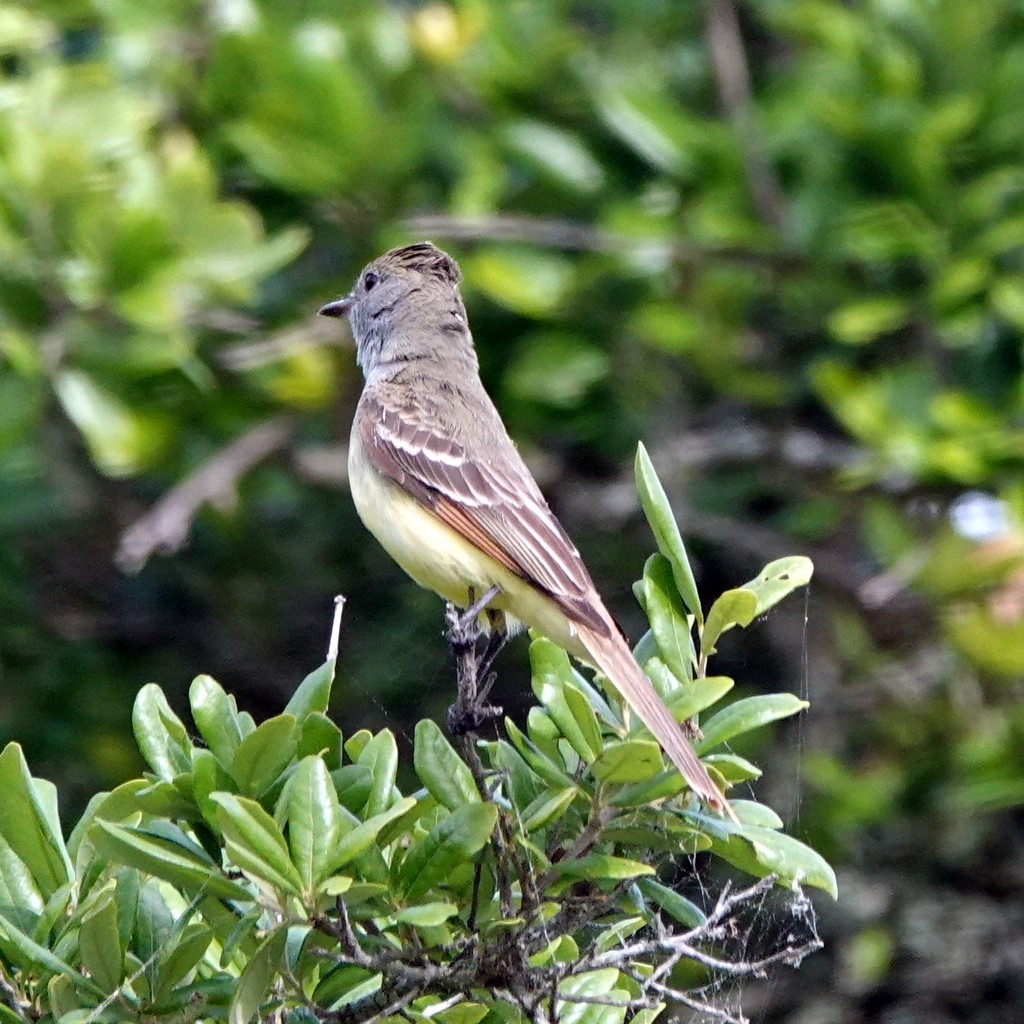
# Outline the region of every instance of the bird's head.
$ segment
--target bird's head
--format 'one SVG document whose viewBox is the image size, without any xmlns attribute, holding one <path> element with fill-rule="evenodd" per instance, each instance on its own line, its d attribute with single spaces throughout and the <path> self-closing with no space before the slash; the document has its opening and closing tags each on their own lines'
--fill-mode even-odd
<svg viewBox="0 0 1024 1024">
<path fill-rule="evenodd" d="M 465 312 L 458 289 L 461 274 L 455 260 L 430 242 L 421 242 L 390 250 L 366 265 L 348 294 L 321 307 L 319 314 L 348 318 L 357 348 L 359 364 L 367 375 L 379 364 L 428 357 L 450 347 L 455 335 L 459 335 L 459 350 L 469 338 Z"/>
</svg>

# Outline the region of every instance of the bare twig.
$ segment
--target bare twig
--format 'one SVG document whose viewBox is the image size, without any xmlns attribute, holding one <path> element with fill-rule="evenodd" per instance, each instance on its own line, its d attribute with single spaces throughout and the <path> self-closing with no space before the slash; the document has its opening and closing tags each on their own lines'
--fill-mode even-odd
<svg viewBox="0 0 1024 1024">
<path fill-rule="evenodd" d="M 196 515 L 204 503 L 220 508 L 231 508 L 236 501 L 236 485 L 242 476 L 285 446 L 289 440 L 295 425 L 291 417 L 278 416 L 257 424 L 229 444 L 160 498 L 153 507 L 122 533 L 116 557 L 117 564 L 126 572 L 138 572 L 153 553 L 172 553 L 181 549 L 186 542 Z"/>
<path fill-rule="evenodd" d="M 733 124 L 744 161 L 751 198 L 760 217 L 774 229 L 779 230 L 783 227 L 785 209 L 782 189 L 770 161 L 752 111 L 750 77 L 736 9 L 732 0 L 708 0 L 705 21 L 705 34 L 722 105 Z"/>
<path fill-rule="evenodd" d="M 639 253 L 656 253 L 681 264 L 694 264 L 712 260 L 784 270 L 790 270 L 804 265 L 805 259 L 797 253 L 728 245 L 708 245 L 680 239 L 641 239 L 566 220 L 519 215 L 497 215 L 489 217 L 465 218 L 431 212 L 406 219 L 403 226 L 413 234 L 458 241 L 500 241 L 521 242 L 548 248 L 619 255 L 635 255 Z"/>
<path fill-rule="evenodd" d="M 339 594 L 334 597 L 334 610 L 327 654 L 327 660 L 336 660 L 338 655 L 341 620 L 346 600 L 344 596 Z"/>
</svg>

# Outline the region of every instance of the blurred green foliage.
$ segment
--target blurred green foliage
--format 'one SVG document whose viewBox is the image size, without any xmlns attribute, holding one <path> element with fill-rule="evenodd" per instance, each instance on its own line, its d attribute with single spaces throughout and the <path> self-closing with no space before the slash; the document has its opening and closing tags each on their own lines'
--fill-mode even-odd
<svg viewBox="0 0 1024 1024">
<path fill-rule="evenodd" d="M 723 590 L 799 540 L 819 565 L 808 634 L 785 612 L 765 628 L 765 688 L 806 674 L 818 716 L 804 743 L 804 821 L 816 844 L 837 860 L 857 861 L 902 816 L 930 837 L 906 856 L 1001 887 L 1009 876 L 982 856 L 1024 795 L 1019 703 L 1024 665 L 1024 358 L 1024 23 L 1016 0 L 751 0 L 682 5 L 669 0 L 466 0 L 458 2 L 199 0 L 3 0 L 0 20 L 0 730 L 27 739 L 31 761 L 91 792 L 90 775 L 113 783 L 138 768 L 125 735 L 131 692 L 153 677 L 172 691 L 204 664 L 254 705 L 271 704 L 317 648 L 330 593 L 351 595 L 342 683 L 358 724 L 374 724 L 386 704 L 405 722 L 440 705 L 447 678 L 434 598 L 416 591 L 368 544 L 344 495 L 325 489 L 317 458 L 346 432 L 359 381 L 334 326 L 314 323 L 316 306 L 345 290 L 362 263 L 390 244 L 428 236 L 458 256 L 485 379 L 528 457 L 545 449 L 548 492 L 627 625 L 639 620 L 621 596 L 641 550 L 639 520 L 604 486 L 646 436 L 695 551 L 700 589 Z M 149 505 L 235 439 L 282 410 L 297 415 L 290 444 L 202 512 L 187 550 L 126 579 L 112 566 L 120 535 Z M 983 504 L 960 516 L 968 491 Z"/>
</svg>

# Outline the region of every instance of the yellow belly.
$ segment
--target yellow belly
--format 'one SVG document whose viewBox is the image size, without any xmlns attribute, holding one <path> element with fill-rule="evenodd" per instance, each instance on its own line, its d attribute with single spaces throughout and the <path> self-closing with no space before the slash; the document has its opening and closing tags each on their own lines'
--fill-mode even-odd
<svg viewBox="0 0 1024 1024">
<path fill-rule="evenodd" d="M 354 430 L 349 451 L 349 478 L 352 497 L 361 520 L 389 554 L 416 583 L 463 608 L 468 607 L 470 587 L 477 597 L 496 584 L 501 591 L 490 606 L 505 612 L 508 629 L 513 632 L 518 622 L 529 626 L 578 657 L 586 657 L 574 627 L 564 613 L 551 599 L 497 562 L 428 511 L 396 484 L 379 474 L 370 463 Z"/>
</svg>

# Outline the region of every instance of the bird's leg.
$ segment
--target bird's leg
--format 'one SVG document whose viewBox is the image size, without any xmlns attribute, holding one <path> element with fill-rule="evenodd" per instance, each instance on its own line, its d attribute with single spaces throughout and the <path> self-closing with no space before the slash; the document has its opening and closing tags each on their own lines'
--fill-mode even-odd
<svg viewBox="0 0 1024 1024">
<path fill-rule="evenodd" d="M 469 591 L 469 607 L 462 614 L 451 604 L 447 604 L 446 615 L 448 641 L 456 660 L 458 693 L 456 702 L 449 708 L 447 719 L 449 730 L 456 736 L 477 729 L 483 724 L 501 714 L 501 709 L 482 704 L 491 685 L 486 681 L 481 691 L 481 681 L 501 645 L 495 647 L 496 640 L 493 633 L 482 652 L 478 653 L 478 643 L 481 633 L 477 618 L 500 592 L 500 587 L 492 586 L 477 601 L 473 587 Z M 489 612 L 488 618 L 495 621 Z"/>
</svg>

